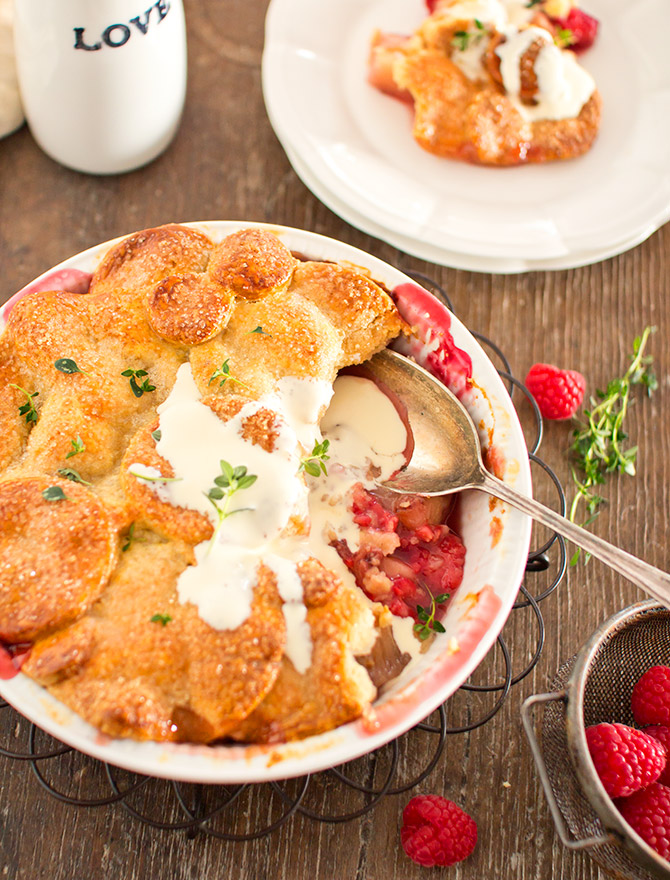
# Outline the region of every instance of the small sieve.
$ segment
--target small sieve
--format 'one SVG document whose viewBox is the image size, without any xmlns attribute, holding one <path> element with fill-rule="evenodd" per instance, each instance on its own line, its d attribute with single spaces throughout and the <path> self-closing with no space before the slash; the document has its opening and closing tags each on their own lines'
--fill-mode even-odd
<svg viewBox="0 0 670 880">
<path fill-rule="evenodd" d="M 653 600 L 646 600 L 619 612 L 604 623 L 573 658 L 560 668 L 549 692 L 529 697 L 522 706 L 523 722 L 559 837 L 568 849 L 586 851 L 603 868 L 622 880 L 670 879 L 670 864 L 653 851 L 625 822 L 599 780 L 587 748 L 585 727 L 602 722 L 618 722 L 634 726 L 630 700 L 634 684 L 649 667 L 656 665 L 670 665 L 670 610 Z M 540 741 L 536 738 L 533 710 L 539 704 L 545 705 Z"/>
</svg>

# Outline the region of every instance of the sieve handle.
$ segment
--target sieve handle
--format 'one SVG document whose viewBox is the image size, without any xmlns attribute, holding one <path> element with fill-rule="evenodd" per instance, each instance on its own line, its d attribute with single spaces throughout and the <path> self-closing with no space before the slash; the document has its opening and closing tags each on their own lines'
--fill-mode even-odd
<svg viewBox="0 0 670 880">
<path fill-rule="evenodd" d="M 614 839 L 612 835 L 605 835 L 580 839 L 574 839 L 566 825 L 563 815 L 555 798 L 541 748 L 536 736 L 532 709 L 538 704 L 559 700 L 565 702 L 567 698 L 566 691 L 561 691 L 530 696 L 523 704 L 521 711 L 524 728 L 552 816 L 556 830 L 564 846 L 569 849 L 577 851 L 589 849 L 604 844 L 611 843 Z"/>
</svg>

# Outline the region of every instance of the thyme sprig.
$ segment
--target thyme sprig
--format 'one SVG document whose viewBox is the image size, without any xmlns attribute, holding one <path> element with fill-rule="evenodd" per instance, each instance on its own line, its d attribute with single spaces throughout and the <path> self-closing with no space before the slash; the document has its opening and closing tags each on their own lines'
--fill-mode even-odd
<svg viewBox="0 0 670 880">
<path fill-rule="evenodd" d="M 431 596 L 431 604 L 429 610 L 420 605 L 416 605 L 417 614 L 419 621 L 415 623 L 413 629 L 421 641 L 425 641 L 428 637 L 434 633 L 444 633 L 445 629 L 441 622 L 436 619 L 436 615 L 438 606 L 444 604 L 450 597 L 450 593 L 443 593 L 436 596 Z"/>
<path fill-rule="evenodd" d="M 485 25 L 478 19 L 473 20 L 477 31 L 459 30 L 454 32 L 452 40 L 452 45 L 461 52 L 465 51 L 470 45 L 478 43 L 484 35 L 485 31 Z"/>
<path fill-rule="evenodd" d="M 183 478 L 179 477 L 168 477 L 158 474 L 156 476 L 138 473 L 129 468 L 128 473 L 138 479 L 150 482 L 160 482 L 165 483 L 182 481 Z"/>
<path fill-rule="evenodd" d="M 556 31 L 555 38 L 555 42 L 559 48 L 567 48 L 576 42 L 574 34 L 572 30 L 567 28 L 560 28 Z"/>
<path fill-rule="evenodd" d="M 127 552 L 133 544 L 138 543 L 142 544 L 151 542 L 146 538 L 139 537 L 135 534 L 137 522 L 132 522 L 130 525 L 126 534 L 125 540 L 121 548 L 122 552 Z"/>
<path fill-rule="evenodd" d="M 150 618 L 150 622 L 156 623 L 160 623 L 164 628 L 173 618 L 168 614 L 164 614 L 156 613 Z"/>
<path fill-rule="evenodd" d="M 46 488 L 42 491 L 42 496 L 45 500 L 50 502 L 67 500 L 66 494 L 60 486 L 53 485 Z"/>
<path fill-rule="evenodd" d="M 127 552 L 130 548 L 135 538 L 134 534 L 136 525 L 135 522 L 132 522 L 128 530 L 125 541 L 121 548 L 122 552 Z"/>
<path fill-rule="evenodd" d="M 258 325 L 256 328 L 251 331 L 250 330 L 250 334 L 266 335 L 270 337 L 273 335 L 266 331 L 265 331 L 261 325 Z"/>
<path fill-rule="evenodd" d="M 54 367 L 61 372 L 67 374 L 73 374 L 80 373 L 88 375 L 87 371 L 81 369 L 73 359 L 69 358 L 59 358 L 54 363 Z"/>
<path fill-rule="evenodd" d="M 234 467 L 224 459 L 220 461 L 221 474 L 214 478 L 214 486 L 205 494 L 217 513 L 218 521 L 210 543 L 210 548 L 215 543 L 224 521 L 232 515 L 251 508 L 237 508 L 229 511 L 230 502 L 236 493 L 248 488 L 258 480 L 256 475 L 248 474 L 247 467 L 242 465 Z"/>
<path fill-rule="evenodd" d="M 72 449 L 66 454 L 65 458 L 68 459 L 75 456 L 80 453 L 84 452 L 86 448 L 85 444 L 78 434 L 71 442 Z"/>
<path fill-rule="evenodd" d="M 75 468 L 65 467 L 57 470 L 58 475 L 68 480 L 89 486 L 92 484 L 84 479 Z"/>
<path fill-rule="evenodd" d="M 36 423 L 38 419 L 38 414 L 32 399 L 38 396 L 39 392 L 36 391 L 31 393 L 14 383 L 10 383 L 10 386 L 16 389 L 26 397 L 26 402 L 18 408 L 20 415 L 24 416 L 27 424 Z"/>
<path fill-rule="evenodd" d="M 298 472 L 303 471 L 309 475 L 317 478 L 322 472 L 326 476 L 328 472 L 325 463 L 331 457 L 327 454 L 329 447 L 329 440 L 325 439 L 320 443 L 316 442 L 310 455 L 301 458 L 300 464 Z"/>
<path fill-rule="evenodd" d="M 656 328 L 647 326 L 641 336 L 635 338 L 629 367 L 622 377 L 611 380 L 604 391 L 600 390 L 596 392 L 598 400 L 591 398 L 591 408 L 583 410 L 583 418 L 575 419 L 577 426 L 573 432 L 573 441 L 570 447 L 574 463 L 572 474 L 576 492 L 571 504 L 569 517 L 572 522 L 577 522 L 581 502 L 585 504 L 588 517 L 582 525 L 589 525 L 599 513 L 598 509 L 605 499 L 594 488 L 604 483 L 608 474 L 616 472 L 633 476 L 636 472 L 635 466 L 638 450 L 637 446 L 624 449 L 624 441 L 628 438 L 623 426 L 629 405 L 633 402 L 630 397 L 632 386 L 639 385 L 645 386 L 648 397 L 659 386 L 652 368 L 653 357 L 644 353 L 649 338 Z M 581 553 L 578 549 L 571 561 L 572 566 L 576 563 Z"/>
<path fill-rule="evenodd" d="M 150 384 L 147 378 L 148 372 L 143 369 L 136 370 L 128 369 L 121 372 L 121 375 L 129 379 L 131 389 L 136 398 L 140 398 L 145 393 L 151 392 L 156 390 L 156 386 Z M 141 383 L 137 381 L 142 379 Z"/>
<path fill-rule="evenodd" d="M 226 358 L 220 367 L 215 370 L 210 377 L 207 385 L 211 385 L 216 379 L 222 379 L 219 383 L 219 388 L 223 387 L 227 381 L 230 381 L 236 383 L 245 388 L 250 388 L 245 383 L 238 379 L 231 373 L 229 365 L 229 358 Z"/>
</svg>

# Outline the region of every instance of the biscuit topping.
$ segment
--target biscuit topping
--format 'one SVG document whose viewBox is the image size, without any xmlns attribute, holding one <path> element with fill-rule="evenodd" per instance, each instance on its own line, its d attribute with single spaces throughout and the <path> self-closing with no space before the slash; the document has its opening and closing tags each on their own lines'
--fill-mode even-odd
<svg viewBox="0 0 670 880">
<path fill-rule="evenodd" d="M 345 567 L 346 584 L 317 557 L 310 542 L 309 494 L 324 489 L 319 480 L 342 466 L 330 455 L 318 428 L 339 370 L 362 363 L 406 328 L 388 292 L 355 267 L 298 259 L 270 229 L 241 229 L 216 244 L 196 229 L 171 225 L 137 232 L 112 247 L 76 294 L 59 272 L 48 276 L 54 288 L 29 286 L 15 302 L 0 341 L 0 409 L 3 431 L 0 459 L 0 674 L 15 674 L 30 650 L 22 670 L 105 735 L 157 741 L 213 742 L 227 737 L 246 742 L 286 741 L 330 730 L 367 712 L 378 689 L 357 657 L 368 655 L 380 630 L 380 607 L 361 592 Z M 326 535 L 320 535 L 323 559 L 331 559 Z M 333 489 L 341 501 L 346 485 Z"/>
<path fill-rule="evenodd" d="M 177 587 L 180 601 L 195 604 L 202 619 L 217 629 L 236 629 L 249 617 L 259 564 L 268 567 L 276 577 L 287 629 L 287 655 L 300 673 L 310 666 L 311 641 L 297 565 L 311 556 L 340 571 L 346 581 L 351 578 L 330 545 L 334 538 L 347 538 L 353 547 L 359 546 L 358 530 L 344 501 L 358 482 L 373 486 L 375 474 L 388 477 L 403 465 L 408 432 L 392 402 L 374 383 L 360 376 L 344 375 L 336 379 L 333 397 L 320 425 L 330 443 L 328 469 L 317 478 L 301 476 L 301 450 L 310 449 L 319 437 L 316 419 L 333 392 L 328 383 L 293 379 L 280 380 L 277 392 L 244 404 L 234 417 L 224 422 L 201 399 L 188 363 L 180 368 L 173 391 L 159 409 L 157 452 L 169 463 L 176 477 L 161 481 L 154 469 L 132 464 L 128 472 L 148 483 L 160 498 L 173 505 L 197 511 L 210 518 L 215 528 L 213 537 L 195 546 L 196 563 L 181 574 Z M 226 500 L 225 519 L 217 518 L 217 505 L 208 497 L 217 475 L 231 461 L 250 483 Z M 271 447 L 244 429 L 249 417 L 261 411 L 274 414 Z M 311 537 L 293 534 L 296 520 L 306 520 L 308 508 L 312 523 Z"/>
<path fill-rule="evenodd" d="M 305 518 L 307 488 L 299 473 L 301 441 L 317 438 L 315 415 L 324 407 L 333 390 L 328 383 L 311 380 L 281 379 L 276 393 L 265 395 L 259 400 L 246 402 L 233 417 L 224 422 L 202 400 L 188 363 L 180 367 L 172 393 L 158 409 L 160 417 L 156 450 L 169 463 L 176 477 L 163 482 L 149 483 L 159 496 L 174 506 L 195 510 L 210 518 L 215 528 L 213 537 L 195 546 L 196 565 L 188 567 L 180 576 L 177 589 L 180 601 L 196 604 L 202 619 L 217 629 L 235 629 L 249 617 L 259 565 L 264 564 L 275 574 L 288 628 L 287 654 L 300 673 L 310 665 L 310 639 L 296 563 L 308 557 L 307 548 L 282 541 L 292 532 L 292 518 Z M 226 498 L 226 509 L 211 500 L 212 486 L 215 492 L 224 463 L 239 470 L 246 469 L 240 491 Z M 262 414 L 263 438 L 248 428 L 253 416 Z M 135 462 L 128 471 L 142 480 L 138 466 Z"/>
</svg>

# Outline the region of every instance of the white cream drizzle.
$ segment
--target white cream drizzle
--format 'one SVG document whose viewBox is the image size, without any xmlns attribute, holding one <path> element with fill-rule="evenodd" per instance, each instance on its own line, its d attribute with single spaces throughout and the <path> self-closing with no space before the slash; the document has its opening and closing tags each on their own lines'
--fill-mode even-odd
<svg viewBox="0 0 670 880">
<path fill-rule="evenodd" d="M 378 470 L 383 480 L 389 477 L 404 463 L 403 451 L 407 440 L 406 430 L 393 404 L 371 381 L 360 377 L 343 375 L 335 379 L 333 399 L 321 422 L 322 434 L 330 441 L 328 474 L 313 480 L 309 500 L 309 509 L 311 525 L 310 544 L 313 554 L 323 561 L 322 556 L 328 556 L 328 567 L 335 569 L 344 581 L 351 579 L 351 574 L 330 544 L 334 539 L 345 540 L 354 553 L 360 546 L 359 530 L 347 508 L 346 498 L 357 482 L 370 489 L 376 483 L 371 473 L 371 466 Z"/>
<path fill-rule="evenodd" d="M 480 36 L 476 34 L 472 40 L 465 49 L 454 51 L 451 56 L 452 60 L 467 78 L 473 81 L 477 81 L 482 79 L 484 75 L 484 70 L 482 64 L 483 58 L 487 45 L 486 34 Z"/>
<path fill-rule="evenodd" d="M 335 537 L 345 539 L 354 553 L 359 546 L 359 531 L 347 509 L 346 496 L 357 481 L 372 487 L 371 466 L 387 478 L 402 464 L 407 432 L 392 403 L 373 383 L 360 377 L 344 376 L 337 379 L 334 386 L 317 380 L 289 378 L 280 380 L 276 392 L 246 404 L 236 416 L 223 423 L 202 401 L 188 364 L 181 365 L 171 394 L 158 409 L 160 437 L 156 444 L 158 453 L 169 462 L 177 479 L 173 482 L 145 482 L 164 501 L 204 513 L 216 527 L 219 516 L 206 496 L 220 472 L 221 458 L 235 467 L 243 464 L 257 478 L 253 485 L 234 494 L 228 511 L 237 511 L 225 519 L 215 541 L 204 541 L 195 548 L 196 564 L 188 567 L 179 578 L 177 589 L 180 601 L 194 603 L 202 619 L 217 629 L 236 629 L 250 616 L 259 563 L 271 569 L 276 577 L 287 630 L 286 655 L 301 674 L 311 665 L 312 642 L 297 564 L 313 555 L 361 596 L 353 576 L 329 542 Z M 262 407 L 277 413 L 275 449 L 270 453 L 241 437 L 243 421 Z M 319 418 L 326 408 L 320 427 L 330 441 L 328 475 L 303 480 L 299 473 L 301 449 L 309 452 L 320 439 Z M 420 646 L 403 619 L 393 618 L 394 633 L 401 649 L 416 654 Z M 310 535 L 286 537 L 285 532 L 292 515 L 310 516 Z M 162 476 L 157 469 L 136 462 L 128 468 L 138 478 Z M 372 631 L 373 615 L 368 616 Z"/>
<path fill-rule="evenodd" d="M 503 34 L 506 39 L 495 51 L 501 61 L 501 73 L 504 87 L 519 113 L 528 121 L 569 119 L 577 117 L 595 89 L 595 81 L 579 64 L 574 54 L 560 49 L 546 30 L 528 25 L 535 12 L 522 0 L 461 0 L 439 10 L 439 16 L 449 21 L 476 21 Z M 471 37 L 463 50 L 457 49 L 451 53 L 451 59 L 468 78 L 474 81 L 482 78 L 482 59 L 489 41 L 470 28 Z M 533 105 L 524 104 L 519 98 L 520 84 L 520 61 L 522 56 L 538 38 L 544 44 L 534 63 L 538 86 L 537 103 Z"/>
<path fill-rule="evenodd" d="M 596 87 L 593 79 L 578 63 L 573 53 L 561 51 L 544 29 L 531 26 L 523 30 L 507 33 L 507 40 L 495 50 L 501 61 L 501 74 L 506 91 L 521 114 L 530 121 L 537 121 L 542 119 L 557 120 L 577 117 Z M 537 105 L 525 105 L 519 100 L 520 82 L 520 61 L 523 54 L 538 40 L 544 44 L 537 56 L 534 65 L 538 88 Z"/>
<path fill-rule="evenodd" d="M 309 499 L 311 528 L 309 540 L 310 553 L 338 575 L 344 584 L 356 592 L 371 609 L 375 604 L 357 586 L 353 575 L 330 542 L 334 540 L 345 540 L 353 554 L 360 548 L 360 532 L 348 508 L 347 499 L 357 482 L 371 490 L 375 485 L 375 480 L 371 475 L 371 465 L 379 471 L 382 480 L 391 476 L 403 463 L 407 437 L 405 427 L 391 401 L 371 382 L 363 378 L 345 375 L 335 379 L 333 399 L 321 422 L 322 434 L 330 441 L 328 473 L 313 479 Z M 420 652 L 420 645 L 413 632 L 414 619 L 391 616 L 393 635 L 399 649 L 416 659 Z"/>
<path fill-rule="evenodd" d="M 462 0 L 449 6 L 441 8 L 438 13 L 440 18 L 450 22 L 468 21 L 479 22 L 483 30 L 469 27 L 470 38 L 463 49 L 458 49 L 452 52 L 451 59 L 467 78 L 474 81 L 482 79 L 484 74 L 482 61 L 488 42 L 485 27 L 501 30 L 507 25 L 507 18 L 504 7 L 498 0 Z"/>
<path fill-rule="evenodd" d="M 321 421 L 322 434 L 328 437 L 330 445 L 329 453 L 339 462 L 349 467 L 366 471 L 371 464 L 389 475 L 404 464 L 403 451 L 407 441 L 407 431 L 395 407 L 389 398 L 378 389 L 374 382 L 362 377 L 344 374 L 335 380 L 333 398 Z"/>
<path fill-rule="evenodd" d="M 440 8 L 439 15 L 450 21 L 460 21 L 477 20 L 484 24 L 490 24 L 500 31 L 509 23 L 505 7 L 499 0 L 461 0 L 448 6 Z"/>
<path fill-rule="evenodd" d="M 236 629 L 250 614 L 258 568 L 261 561 L 275 573 L 287 627 L 286 654 L 300 673 L 310 667 L 312 644 L 296 565 L 309 554 L 284 541 L 283 534 L 292 516 L 307 516 L 307 488 L 298 474 L 302 440 L 310 450 L 318 433 L 318 418 L 332 395 L 331 384 L 315 380 L 281 379 L 276 392 L 245 404 L 237 415 L 225 422 L 203 404 L 188 363 L 181 366 L 170 395 L 158 409 L 160 437 L 156 444 L 157 452 L 170 463 L 178 482 L 147 484 L 171 504 L 195 510 L 209 517 L 215 528 L 220 519 L 207 495 L 221 471 L 222 458 L 234 467 L 244 465 L 257 481 L 233 495 L 216 540 L 203 542 L 195 548 L 196 564 L 183 571 L 177 586 L 180 601 L 195 603 L 201 618 L 217 629 Z M 243 422 L 263 407 L 276 413 L 276 438 L 272 453 L 242 437 Z M 144 468 L 144 475 L 157 476 L 155 469 Z M 137 464 L 129 469 L 140 475 Z"/>
<path fill-rule="evenodd" d="M 518 28 L 529 23 L 535 14 L 537 9 L 528 6 L 528 0 L 503 0 L 504 11 L 510 24 Z"/>
<path fill-rule="evenodd" d="M 150 482 L 154 491 L 162 502 L 169 503 L 170 497 L 167 491 L 167 481 L 160 480 L 163 476 L 157 468 L 145 465 L 139 462 L 134 462 L 128 468 L 128 472 L 143 484 Z"/>
</svg>

